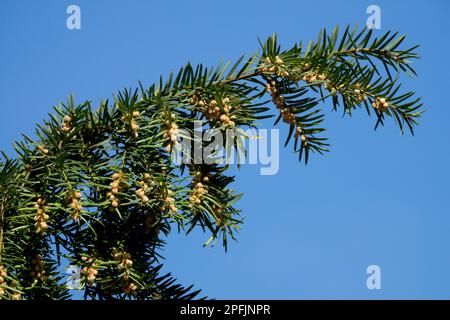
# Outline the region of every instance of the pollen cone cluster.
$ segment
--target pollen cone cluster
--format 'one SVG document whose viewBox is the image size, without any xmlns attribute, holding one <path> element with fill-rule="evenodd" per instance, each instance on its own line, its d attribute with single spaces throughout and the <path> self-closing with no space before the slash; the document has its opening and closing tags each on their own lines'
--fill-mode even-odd
<svg viewBox="0 0 450 320">
<path fill-rule="evenodd" d="M 201 204 L 201 203 L 204 198 L 205 194 L 207 194 L 208 193 L 207 188 L 208 188 L 206 184 L 209 180 L 209 177 L 203 175 L 199 172 L 197 172 L 194 177 L 192 181 L 193 187 L 193 189 L 189 198 L 190 205 L 197 205 Z"/>
<path fill-rule="evenodd" d="M 119 172 L 115 172 L 111 177 L 113 180 L 110 184 L 111 191 L 107 193 L 107 197 L 108 196 L 111 203 L 111 208 L 113 209 L 118 207 L 120 202 L 119 201 L 118 194 L 123 186 L 124 188 L 123 179 L 123 173 Z"/>
<path fill-rule="evenodd" d="M 133 263 L 132 259 L 131 261 L 131 256 L 130 254 L 125 252 L 121 252 L 117 250 L 113 250 L 114 254 L 113 256 L 114 260 L 118 262 L 117 267 L 119 271 L 123 271 L 132 267 Z"/>
<path fill-rule="evenodd" d="M 83 208 L 80 202 L 81 196 L 82 198 L 81 192 L 77 191 L 74 191 L 67 199 L 67 201 L 72 211 L 71 214 L 71 219 L 75 221 L 78 221 L 81 215 L 82 210 Z"/>
<path fill-rule="evenodd" d="M 62 131 L 67 133 L 68 132 L 71 130 L 73 126 L 72 127 L 73 118 L 69 115 L 65 115 L 63 119 L 62 128 L 61 126 Z"/>
<path fill-rule="evenodd" d="M 49 216 L 47 213 L 47 209 L 45 205 L 45 201 L 41 198 L 38 198 L 34 206 L 37 212 L 34 218 L 35 222 L 35 232 L 42 235 L 48 228 L 48 226 L 47 222 L 49 218 Z"/>
<path fill-rule="evenodd" d="M 167 195 L 165 199 L 165 204 L 164 209 L 168 209 L 170 212 L 175 213 L 179 211 L 175 205 L 175 199 L 171 196 L 173 195 L 173 191 L 169 189 L 167 191 Z"/>
<path fill-rule="evenodd" d="M 361 86 L 358 82 L 355 86 L 354 92 L 357 94 L 357 98 L 359 102 L 363 102 L 367 97 L 367 95 L 361 90 Z"/>
<path fill-rule="evenodd" d="M 141 181 L 138 182 L 138 183 L 140 187 L 139 189 L 135 191 L 136 194 L 140 199 L 143 204 L 147 203 L 150 201 L 147 195 L 146 195 L 149 190 L 149 187 L 147 183 L 143 180 Z"/>
<path fill-rule="evenodd" d="M 45 147 L 40 145 L 39 147 L 38 145 L 38 149 L 42 154 L 47 155 L 51 152 Z"/>
<path fill-rule="evenodd" d="M 46 278 L 46 272 L 44 269 L 44 262 L 42 261 L 42 257 L 38 254 L 36 255 L 35 255 L 31 262 L 32 262 L 32 270 L 30 274 L 33 278 L 35 280 L 45 280 Z"/>
<path fill-rule="evenodd" d="M 292 125 L 296 125 L 296 119 L 295 114 L 293 114 L 285 104 L 284 99 L 282 95 L 278 93 L 278 89 L 277 88 L 276 83 L 273 79 L 270 82 L 266 84 L 266 91 L 271 94 L 272 100 L 279 111 L 284 122 Z"/>
<path fill-rule="evenodd" d="M 297 123 L 295 114 L 291 112 L 289 108 L 285 104 L 284 99 L 282 95 L 278 93 L 278 89 L 274 80 L 272 80 L 266 84 L 266 91 L 270 94 L 275 105 L 279 111 L 284 122 L 296 127 L 294 136 L 297 140 L 300 136 L 304 145 L 307 146 L 307 137 L 301 127 Z"/>
<path fill-rule="evenodd" d="M 231 110 L 234 108 L 230 103 L 230 99 L 227 97 L 220 99 L 221 105 L 215 99 L 208 101 L 204 99 L 197 95 L 195 95 L 190 99 L 189 103 L 194 106 L 198 106 L 210 122 L 215 122 L 220 121 L 222 125 L 226 126 L 235 127 L 235 116 L 230 115 Z"/>
<path fill-rule="evenodd" d="M 165 122 L 165 127 L 166 127 L 165 131 L 164 136 L 169 141 L 165 148 L 166 152 L 171 152 L 172 148 L 178 145 L 178 141 L 177 140 L 179 132 L 179 128 L 175 121 L 176 117 L 175 113 L 165 112 L 163 114 L 164 117 L 168 118 Z"/>
<path fill-rule="evenodd" d="M 377 97 L 375 101 L 372 104 L 373 108 L 381 112 L 384 112 L 388 110 L 390 105 L 389 104 L 386 100 L 387 99 L 383 98 Z"/>
<path fill-rule="evenodd" d="M 138 133 L 139 129 L 139 126 L 137 122 L 136 121 L 139 116 L 140 116 L 140 112 L 138 111 L 134 111 L 132 114 L 132 116 L 131 125 L 130 125 L 133 135 L 134 138 L 136 138 L 140 135 Z"/>
<path fill-rule="evenodd" d="M 133 262 L 130 254 L 126 252 L 122 252 L 116 249 L 112 251 L 114 260 L 118 263 L 117 265 L 118 271 L 122 273 L 122 278 L 123 284 L 122 288 L 124 292 L 130 294 L 134 294 L 138 291 L 139 287 L 130 279 L 130 275 Z"/>
<path fill-rule="evenodd" d="M 88 283 L 91 285 L 93 284 L 97 276 L 98 272 L 98 268 L 94 261 L 94 259 L 83 256 L 82 258 L 81 258 L 83 262 L 89 265 L 81 269 L 81 274 L 85 276 Z"/>
<path fill-rule="evenodd" d="M 311 73 L 304 75 L 303 80 L 308 83 L 311 83 L 317 81 L 324 81 L 328 78 L 323 74 L 320 74 Z M 324 85 L 327 84 L 325 81 Z M 328 84 L 326 87 L 327 88 Z"/>
<path fill-rule="evenodd" d="M 131 294 L 136 294 L 139 288 L 134 282 L 130 281 L 129 280 L 128 284 L 127 284 L 123 287 L 123 291 L 126 293 Z"/>
<path fill-rule="evenodd" d="M 308 145 L 307 138 L 307 137 L 304 133 L 302 128 L 298 126 L 297 128 L 296 126 L 296 130 L 294 136 L 296 140 L 297 138 L 298 140 L 299 136 L 302 142 L 305 147 Z"/>
<path fill-rule="evenodd" d="M 268 57 L 267 56 L 264 60 L 264 64 L 265 66 L 260 68 L 261 72 L 265 73 L 274 74 L 275 74 L 281 77 L 288 77 L 290 73 L 286 70 L 283 69 L 285 68 L 284 61 L 277 55 L 272 63 L 272 60 Z"/>
<path fill-rule="evenodd" d="M 324 89 L 328 90 L 333 96 L 336 96 L 337 92 L 335 88 L 331 86 L 330 82 L 325 74 L 314 72 L 311 71 L 303 76 L 303 81 L 304 81 L 309 84 L 318 81 L 322 82 Z M 320 86 L 320 82 L 316 85 Z"/>
<path fill-rule="evenodd" d="M 134 138 L 138 138 L 139 134 L 139 126 L 137 122 L 138 117 L 139 119 L 140 113 L 140 112 L 136 110 L 129 114 L 124 115 L 121 117 L 122 121 L 127 122 L 129 123 L 132 134 Z"/>
</svg>

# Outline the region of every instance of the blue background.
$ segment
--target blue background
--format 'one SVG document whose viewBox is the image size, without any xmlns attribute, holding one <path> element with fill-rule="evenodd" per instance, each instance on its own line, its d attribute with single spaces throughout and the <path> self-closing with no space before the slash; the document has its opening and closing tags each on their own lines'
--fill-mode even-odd
<svg viewBox="0 0 450 320">
<path fill-rule="evenodd" d="M 326 121 L 333 151 L 323 157 L 315 156 L 307 167 L 299 164 L 289 148 L 281 151 L 280 172 L 273 176 L 260 176 L 258 166 L 243 166 L 234 188 L 246 194 L 238 204 L 247 220 L 227 255 L 220 247 L 202 248 L 207 235 L 199 233 L 188 236 L 172 234 L 165 250 L 166 268 L 185 284 L 193 283 L 208 296 L 218 298 L 338 298 L 450 298 L 450 224 L 448 126 L 450 115 L 447 99 L 449 80 L 448 1 L 375 1 L 382 9 L 382 31 L 395 30 L 408 34 L 407 45 L 421 44 L 419 52 L 423 59 L 415 63 L 420 78 L 406 80 L 406 87 L 424 98 L 427 110 L 414 137 L 400 134 L 392 122 L 374 132 L 374 120 L 361 111 L 350 118 L 329 111 Z M 363 27 L 368 16 L 366 9 L 370 1 L 106 1 L 1 1 L 0 9 L 0 146 L 12 155 L 11 141 L 20 138 L 20 131 L 32 135 L 35 122 L 41 121 L 52 107 L 72 92 L 78 102 L 90 99 L 97 102 L 124 87 L 136 86 L 139 79 L 147 85 L 187 62 L 215 65 L 222 60 L 234 60 L 243 53 L 252 54 L 258 47 L 257 37 L 265 38 L 275 31 L 286 48 L 297 41 L 315 39 L 320 28 L 358 24 Z M 366 267 L 372 264 L 380 265 L 382 272 L 382 290 L 368 290 L 366 286 Z M 71 3 L 81 6 L 82 30 L 66 29 L 66 9 Z M 263 128 L 272 126 L 270 120 L 263 123 Z"/>
</svg>

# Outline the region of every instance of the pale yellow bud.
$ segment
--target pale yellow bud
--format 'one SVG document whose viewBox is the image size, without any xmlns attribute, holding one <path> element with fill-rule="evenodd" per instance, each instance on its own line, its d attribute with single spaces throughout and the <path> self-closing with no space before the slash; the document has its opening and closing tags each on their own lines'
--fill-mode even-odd
<svg viewBox="0 0 450 320">
<path fill-rule="evenodd" d="M 143 197 L 145 194 L 144 190 L 142 189 L 138 189 L 136 192 L 136 193 L 139 197 Z"/>
<path fill-rule="evenodd" d="M 229 117 L 227 115 L 223 114 L 220 116 L 220 119 L 221 121 L 227 123 L 225 122 L 229 122 Z"/>
<path fill-rule="evenodd" d="M 276 56 L 275 59 L 275 63 L 279 65 L 282 65 L 283 64 L 283 60 L 278 56 Z"/>
<path fill-rule="evenodd" d="M 131 128 L 133 131 L 137 131 L 139 129 L 139 125 L 137 123 L 133 122 L 131 124 Z"/>
<path fill-rule="evenodd" d="M 113 179 L 119 179 L 120 178 L 120 174 L 118 173 L 114 173 L 112 176 Z"/>
</svg>

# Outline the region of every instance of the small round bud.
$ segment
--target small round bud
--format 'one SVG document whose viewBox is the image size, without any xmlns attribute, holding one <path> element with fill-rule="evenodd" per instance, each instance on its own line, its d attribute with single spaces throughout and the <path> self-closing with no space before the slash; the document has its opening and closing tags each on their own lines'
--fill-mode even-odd
<svg viewBox="0 0 450 320">
<path fill-rule="evenodd" d="M 133 131 L 137 131 L 139 129 L 139 125 L 137 123 L 133 122 L 132 121 L 131 128 Z"/>
<path fill-rule="evenodd" d="M 112 178 L 116 180 L 120 178 L 120 174 L 118 173 L 114 173 L 112 176 Z"/>
<path fill-rule="evenodd" d="M 279 65 L 282 65 L 283 64 L 283 60 L 278 56 L 276 56 L 275 59 L 275 63 Z"/>
</svg>

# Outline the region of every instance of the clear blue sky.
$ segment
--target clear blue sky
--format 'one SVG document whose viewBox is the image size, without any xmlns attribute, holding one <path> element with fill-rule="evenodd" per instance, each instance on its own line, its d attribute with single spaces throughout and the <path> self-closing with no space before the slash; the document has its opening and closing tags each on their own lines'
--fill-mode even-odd
<svg viewBox="0 0 450 320">
<path fill-rule="evenodd" d="M 409 35 L 408 44 L 421 44 L 419 52 L 423 59 L 415 63 L 420 78 L 406 81 L 406 87 L 424 98 L 427 109 L 415 136 L 401 136 L 392 123 L 374 132 L 374 121 L 362 112 L 351 118 L 341 118 L 341 113 L 329 113 L 326 121 L 333 151 L 324 157 L 313 157 L 307 168 L 300 164 L 290 149 L 282 150 L 279 175 L 261 177 L 257 166 L 244 166 L 234 187 L 246 194 L 238 205 L 247 219 L 235 243 L 226 255 L 220 247 L 202 248 L 207 235 L 172 235 L 165 251 L 167 269 L 185 284 L 193 283 L 208 296 L 218 298 L 375 298 L 450 298 L 450 170 L 449 133 L 450 111 L 446 95 L 449 87 L 448 42 L 450 5 L 448 1 L 425 1 L 374 1 L 382 10 L 382 30 L 398 30 Z M 90 99 L 97 102 L 126 86 L 135 86 L 140 79 L 146 85 L 189 61 L 213 65 L 222 60 L 235 59 L 243 53 L 253 53 L 258 47 L 257 36 L 264 38 L 274 32 L 278 33 L 282 44 L 288 46 L 299 40 L 314 40 L 320 28 L 351 24 L 365 25 L 367 1 L 137 1 L 72 0 L 68 1 L 9 1 L 0 4 L 0 148 L 12 153 L 11 142 L 20 137 L 20 132 L 31 134 L 35 123 L 41 121 L 52 107 L 72 92 L 78 102 Z M 380 265 L 382 272 L 382 290 L 366 289 L 366 267 L 372 264 Z M 71 3 L 81 6 L 82 30 L 66 29 L 66 9 Z M 270 120 L 262 125 L 270 127 Z"/>
</svg>

